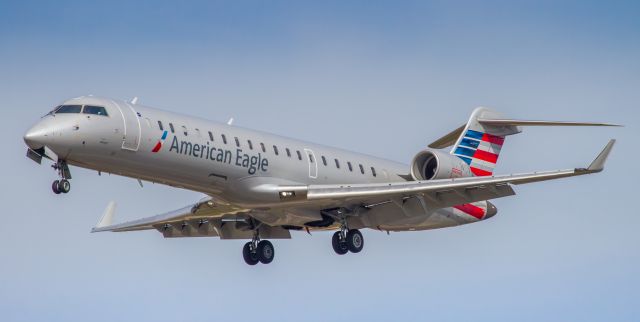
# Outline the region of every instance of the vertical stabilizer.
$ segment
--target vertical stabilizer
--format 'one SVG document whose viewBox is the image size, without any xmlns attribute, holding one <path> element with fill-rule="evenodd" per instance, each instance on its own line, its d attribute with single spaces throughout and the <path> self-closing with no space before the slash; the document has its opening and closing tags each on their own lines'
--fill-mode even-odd
<svg viewBox="0 0 640 322">
<path fill-rule="evenodd" d="M 516 126 L 507 125 L 495 126 L 482 124 L 477 120 L 484 119 L 502 119 L 502 114 L 483 107 L 478 107 L 473 112 L 469 120 L 450 153 L 465 161 L 469 165 L 472 172 L 477 176 L 489 176 L 493 174 L 498 158 L 506 136 L 509 135 L 520 133 L 520 129 Z"/>
</svg>

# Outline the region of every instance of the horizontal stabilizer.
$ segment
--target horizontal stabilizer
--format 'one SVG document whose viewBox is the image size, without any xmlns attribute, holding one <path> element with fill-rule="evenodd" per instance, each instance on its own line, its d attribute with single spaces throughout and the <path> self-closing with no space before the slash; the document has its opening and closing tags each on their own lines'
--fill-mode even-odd
<svg viewBox="0 0 640 322">
<path fill-rule="evenodd" d="M 604 123 L 592 122 L 582 122 L 560 121 L 527 120 L 500 119 L 478 119 L 477 121 L 483 125 L 494 126 L 622 126 L 617 124 Z"/>
<path fill-rule="evenodd" d="M 435 141 L 428 145 L 428 147 L 436 149 L 440 149 L 445 148 L 451 146 L 456 143 L 456 142 L 465 128 L 466 124 L 463 124 L 463 125 Z"/>
</svg>

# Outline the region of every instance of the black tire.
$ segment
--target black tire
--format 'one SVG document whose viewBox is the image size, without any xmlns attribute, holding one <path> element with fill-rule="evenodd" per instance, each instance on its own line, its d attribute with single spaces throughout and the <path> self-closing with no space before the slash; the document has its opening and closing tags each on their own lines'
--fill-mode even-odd
<svg viewBox="0 0 640 322">
<path fill-rule="evenodd" d="M 273 247 L 272 243 L 267 240 L 263 240 L 258 243 L 257 248 L 257 255 L 260 262 L 264 264 L 268 264 L 272 262 L 274 258 L 275 254 L 274 245 Z"/>
<path fill-rule="evenodd" d="M 340 236 L 340 232 L 338 231 L 333 234 L 332 239 L 332 243 L 333 249 L 337 255 L 343 255 L 345 254 L 350 250 L 345 242 L 341 240 Z"/>
<path fill-rule="evenodd" d="M 71 190 L 70 189 L 71 186 L 69 181 L 65 179 L 61 180 L 60 179 L 58 186 L 58 190 L 63 193 L 67 193 Z"/>
<path fill-rule="evenodd" d="M 62 192 L 59 189 L 59 180 L 55 180 L 52 184 L 52 189 L 55 194 L 59 194 Z"/>
<path fill-rule="evenodd" d="M 358 253 L 363 249 L 364 243 L 363 237 L 359 230 L 355 229 L 352 229 L 347 232 L 346 239 L 346 243 L 348 246 L 349 251 L 353 253 Z"/>
<path fill-rule="evenodd" d="M 244 246 L 242 251 L 245 262 L 249 265 L 255 265 L 259 262 L 258 258 L 257 253 L 251 252 L 251 242 L 247 242 Z"/>
</svg>

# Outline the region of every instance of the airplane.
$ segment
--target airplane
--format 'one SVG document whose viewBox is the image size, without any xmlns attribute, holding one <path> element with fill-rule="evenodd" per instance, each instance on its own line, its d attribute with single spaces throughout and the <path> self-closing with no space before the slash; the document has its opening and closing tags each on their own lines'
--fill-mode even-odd
<svg viewBox="0 0 640 322">
<path fill-rule="evenodd" d="M 91 96 L 84 96 L 64 101 L 40 119 L 24 136 L 28 157 L 41 165 L 43 159 L 51 160 L 59 178 L 52 183 L 52 190 L 56 195 L 70 192 L 70 165 L 136 179 L 142 186 L 142 180 L 203 193 L 205 197 L 178 210 L 122 223 L 114 223 L 115 202 L 110 202 L 92 232 L 123 232 L 155 229 L 166 238 L 217 236 L 221 239 L 246 239 L 242 252 L 245 262 L 250 265 L 272 263 L 276 251 L 269 239 L 290 239 L 292 231 L 335 231 L 332 236 L 332 249 L 339 255 L 362 252 L 364 240 L 361 230 L 366 228 L 385 232 L 418 231 L 462 225 L 486 220 L 496 215 L 498 210 L 489 200 L 515 195 L 514 186 L 523 184 L 601 172 L 615 142 L 613 138 L 587 167 L 541 172 L 495 175 L 494 170 L 506 137 L 520 133 L 525 126 L 620 126 L 615 124 L 507 119 L 497 112 L 485 107 L 475 108 L 467 122 L 417 152 L 408 165 L 363 154 L 235 126 L 230 123 L 220 123 L 140 105 L 137 98 L 129 101 Z"/>
</svg>

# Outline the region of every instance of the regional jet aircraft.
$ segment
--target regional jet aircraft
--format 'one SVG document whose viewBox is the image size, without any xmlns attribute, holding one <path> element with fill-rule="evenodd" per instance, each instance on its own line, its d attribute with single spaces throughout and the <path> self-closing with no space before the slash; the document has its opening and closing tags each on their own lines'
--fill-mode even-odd
<svg viewBox="0 0 640 322">
<path fill-rule="evenodd" d="M 345 150 L 252 130 L 161 110 L 137 104 L 137 99 L 129 101 L 86 96 L 67 100 L 40 119 L 23 137 L 28 147 L 27 156 L 40 164 L 44 158 L 51 160 L 59 176 L 51 185 L 55 194 L 70 192 L 71 165 L 137 179 L 200 192 L 207 196 L 181 209 L 124 223 L 113 223 L 115 204 L 111 202 L 92 232 L 121 232 L 156 229 L 166 238 L 216 236 L 225 239 L 247 239 L 242 252 L 247 265 L 271 263 L 276 253 L 270 239 L 289 239 L 292 231 L 334 230 L 332 245 L 336 254 L 357 253 L 363 249 L 364 241 L 360 230 L 366 228 L 389 232 L 435 229 L 477 222 L 493 217 L 498 209 L 488 200 L 514 195 L 514 185 L 601 172 L 615 141 L 611 140 L 591 164 L 584 168 L 519 174 L 493 175 L 505 137 L 520 133 L 523 126 L 609 126 L 613 124 L 520 120 L 508 119 L 487 108 L 475 108 L 468 122 L 418 152 L 408 165 Z M 441 149 L 452 147 L 447 153 Z"/>
</svg>

